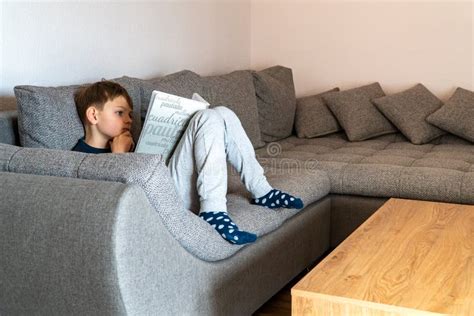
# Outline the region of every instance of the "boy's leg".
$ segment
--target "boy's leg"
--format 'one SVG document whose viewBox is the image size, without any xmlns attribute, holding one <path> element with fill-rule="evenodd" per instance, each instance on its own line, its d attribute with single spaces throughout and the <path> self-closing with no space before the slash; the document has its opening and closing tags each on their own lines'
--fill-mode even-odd
<svg viewBox="0 0 474 316">
<path fill-rule="evenodd" d="M 226 155 L 224 137 L 225 132 L 223 119 L 213 109 L 196 112 L 169 162 L 170 172 L 175 184 L 183 199 L 185 206 L 194 211 L 200 208 L 200 216 L 216 229 L 222 237 L 232 243 L 243 244 L 255 241 L 256 235 L 251 233 L 240 231 L 227 214 L 226 200 L 227 188 L 227 174 Z"/>
<path fill-rule="evenodd" d="M 214 113 L 204 110 L 196 113 L 190 121 L 188 126 L 169 162 L 169 168 L 177 189 L 183 200 L 185 207 L 194 211 L 226 211 L 227 175 L 223 132 L 219 132 L 222 128 L 222 122 Z"/>
<path fill-rule="evenodd" d="M 253 198 L 251 203 L 272 208 L 286 207 L 287 208 L 302 208 L 303 204 L 302 200 L 279 190 L 273 189 L 266 179 L 263 169 L 256 158 L 254 149 L 238 118 L 234 112 L 223 106 L 214 108 L 224 120 L 225 126 L 225 143 L 228 160 L 235 169 L 239 172 L 241 179 L 248 191 L 252 194 Z"/>
<path fill-rule="evenodd" d="M 272 188 L 265 177 L 263 169 L 256 158 L 254 149 L 238 118 L 234 112 L 224 106 L 219 106 L 213 109 L 218 112 L 225 122 L 225 142 L 227 154 L 227 158 L 230 163 L 239 173 L 242 181 L 247 189 L 252 195 L 255 198 L 261 197 L 270 191 Z"/>
</svg>

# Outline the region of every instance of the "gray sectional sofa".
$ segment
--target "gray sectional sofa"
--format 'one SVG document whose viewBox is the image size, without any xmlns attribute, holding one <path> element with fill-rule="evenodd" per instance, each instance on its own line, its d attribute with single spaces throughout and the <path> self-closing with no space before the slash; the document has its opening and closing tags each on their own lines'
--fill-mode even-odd
<svg viewBox="0 0 474 316">
<path fill-rule="evenodd" d="M 138 138 L 149 95 L 155 89 L 188 97 L 197 91 L 213 105 L 225 104 L 236 112 L 256 149 L 256 153 L 272 185 L 301 196 L 305 204 L 304 210 L 272 210 L 251 205 L 238 175 L 229 167 L 228 200 L 229 212 L 242 229 L 258 233 L 258 239 L 253 245 L 239 246 L 228 244 L 206 223 L 183 207 L 160 155 L 116 154 L 92 155 L 68 151 L 83 134 L 70 99 L 76 86 L 51 88 L 24 86 L 15 88 L 18 109 L 0 112 L 0 315 L 44 315 L 247 315 L 252 313 L 299 273 L 340 242 L 390 197 L 394 197 L 474 204 L 474 145 L 466 138 L 425 127 L 417 134 L 416 128 L 406 134 L 406 120 L 398 127 L 378 116 L 379 124 L 370 123 L 381 112 L 367 102 L 369 96 L 381 97 L 379 87 L 373 85 L 354 91 L 333 91 L 296 100 L 291 69 L 278 66 L 259 71 L 239 71 L 220 76 L 202 77 L 189 71 L 147 80 L 125 77 L 117 79 L 131 94 L 135 107 L 134 136 Z M 352 99 L 361 111 L 335 118 Z M 425 140 L 423 144 L 412 144 L 411 136 Z M 410 95 L 390 101 L 397 106 L 397 100 L 414 100 Z M 349 121 L 355 117 L 360 121 L 359 125 Z M 363 130 L 364 118 L 370 126 Z M 421 98 L 418 89 L 413 97 Z"/>
</svg>

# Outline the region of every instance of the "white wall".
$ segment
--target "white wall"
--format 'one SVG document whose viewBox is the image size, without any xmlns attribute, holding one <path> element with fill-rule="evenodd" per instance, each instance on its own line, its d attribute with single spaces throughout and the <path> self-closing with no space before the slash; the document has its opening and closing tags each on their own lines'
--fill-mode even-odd
<svg viewBox="0 0 474 316">
<path fill-rule="evenodd" d="M 127 75 L 145 78 L 187 69 L 203 74 L 221 73 L 250 67 L 250 0 L 140 1 L 98 1 L 10 1 L 0 0 L 0 40 L 1 45 L 0 60 L 0 95 L 13 95 L 13 86 L 21 84 L 48 85 L 65 85 Z"/>
<path fill-rule="evenodd" d="M 420 81 L 441 98 L 446 99 L 458 85 L 468 89 L 474 90 L 473 35 L 473 22 L 474 16 L 473 1 L 349 1 L 253 0 L 252 5 L 252 19 L 251 62 L 253 68 L 261 68 L 275 64 L 282 64 L 292 68 L 298 95 L 306 95 L 338 86 L 345 89 L 376 81 L 380 82 L 386 93 L 393 93 L 410 87 Z"/>
<path fill-rule="evenodd" d="M 474 89 L 473 34 L 474 5 L 472 0 L 459 1 L 403 0 L 398 1 L 374 0 L 174 0 L 158 0 L 136 1 L 129 0 L 45 1 L 0 0 L 0 96 L 13 94 L 12 87 L 19 84 L 56 85 L 79 83 L 120 76 L 125 74 L 145 78 L 169 73 L 187 68 L 204 75 L 249 68 L 258 69 L 276 64 L 282 64 L 293 68 L 297 94 L 304 95 L 338 86 L 344 89 L 379 80 L 387 93 L 396 92 L 421 82 L 443 99 L 447 98 L 457 86 Z"/>
</svg>

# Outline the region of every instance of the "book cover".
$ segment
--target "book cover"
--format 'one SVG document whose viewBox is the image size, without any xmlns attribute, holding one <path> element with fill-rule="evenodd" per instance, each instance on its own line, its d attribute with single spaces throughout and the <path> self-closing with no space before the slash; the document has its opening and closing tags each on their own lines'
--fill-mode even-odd
<svg viewBox="0 0 474 316">
<path fill-rule="evenodd" d="M 162 154 L 167 163 L 186 128 L 192 116 L 198 111 L 206 108 L 210 105 L 197 93 L 193 94 L 193 99 L 186 98 L 158 91 L 153 91 L 145 120 L 135 152 L 140 153 Z"/>
</svg>

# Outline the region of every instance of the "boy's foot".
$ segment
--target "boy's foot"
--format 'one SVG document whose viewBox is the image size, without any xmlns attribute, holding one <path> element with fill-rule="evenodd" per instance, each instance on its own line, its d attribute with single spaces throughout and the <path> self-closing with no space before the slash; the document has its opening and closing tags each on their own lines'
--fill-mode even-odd
<svg viewBox="0 0 474 316">
<path fill-rule="evenodd" d="M 200 212 L 199 216 L 215 228 L 218 233 L 226 240 L 231 243 L 240 245 L 242 244 L 251 243 L 255 241 L 257 237 L 255 234 L 239 230 L 237 226 L 230 218 L 226 212 Z"/>
<path fill-rule="evenodd" d="M 301 209 L 304 205 L 302 200 L 287 193 L 280 191 L 276 189 L 273 189 L 265 195 L 259 198 L 250 200 L 252 204 L 254 204 L 267 207 L 273 209 L 282 207 L 286 208 L 290 208 Z"/>
</svg>

